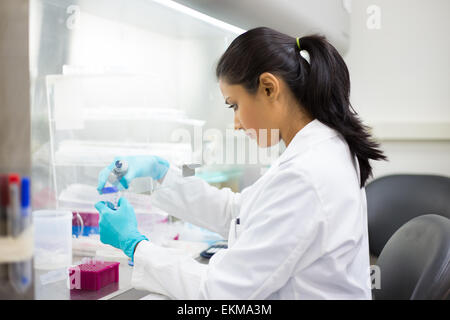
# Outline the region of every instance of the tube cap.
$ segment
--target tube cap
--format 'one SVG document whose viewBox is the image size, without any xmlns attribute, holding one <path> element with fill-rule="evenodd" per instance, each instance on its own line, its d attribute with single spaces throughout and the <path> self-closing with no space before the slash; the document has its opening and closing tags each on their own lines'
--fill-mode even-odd
<svg viewBox="0 0 450 320">
<path fill-rule="evenodd" d="M 108 194 L 115 193 L 119 191 L 118 188 L 117 188 L 113 186 L 114 187 L 104 187 L 101 191 L 102 194 Z"/>
<path fill-rule="evenodd" d="M 12 173 L 8 175 L 8 180 L 9 184 L 18 183 L 20 182 L 20 177 L 19 175 L 15 173 Z"/>
<path fill-rule="evenodd" d="M 28 177 L 23 177 L 21 181 L 21 206 L 22 208 L 26 208 L 30 206 L 31 193 L 30 183 L 30 178 Z"/>
</svg>

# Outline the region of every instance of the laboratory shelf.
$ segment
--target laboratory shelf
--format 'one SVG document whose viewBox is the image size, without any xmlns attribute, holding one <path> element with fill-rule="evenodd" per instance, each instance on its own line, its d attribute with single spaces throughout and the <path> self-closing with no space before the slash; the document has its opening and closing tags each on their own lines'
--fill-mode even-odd
<svg viewBox="0 0 450 320">
<path fill-rule="evenodd" d="M 53 164 L 57 166 L 105 166 L 111 163 L 114 157 L 122 155 L 158 155 L 165 158 L 169 161 L 178 162 L 191 162 L 192 149 L 190 143 L 149 143 L 127 142 L 120 143 L 108 141 L 70 140 L 63 140 L 57 145 L 54 155 Z"/>
<path fill-rule="evenodd" d="M 129 121 L 133 120 L 163 122 L 170 122 L 187 125 L 201 127 L 205 124 L 204 120 L 193 119 L 187 118 L 186 114 L 180 110 L 168 108 L 135 108 L 131 107 L 123 108 L 118 108 L 101 107 L 97 108 L 87 108 L 83 110 L 83 118 L 88 121 Z"/>
</svg>

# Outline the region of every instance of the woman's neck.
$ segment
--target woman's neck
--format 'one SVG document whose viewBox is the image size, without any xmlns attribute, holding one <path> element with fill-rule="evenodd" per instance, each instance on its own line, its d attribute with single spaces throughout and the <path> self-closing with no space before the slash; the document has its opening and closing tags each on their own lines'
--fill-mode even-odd
<svg viewBox="0 0 450 320">
<path fill-rule="evenodd" d="M 290 143 L 296 134 L 302 129 L 309 123 L 314 120 L 309 114 L 302 112 L 299 110 L 296 112 L 294 112 L 288 115 L 285 120 L 283 125 L 280 130 L 281 138 L 284 142 L 287 148 Z"/>
</svg>

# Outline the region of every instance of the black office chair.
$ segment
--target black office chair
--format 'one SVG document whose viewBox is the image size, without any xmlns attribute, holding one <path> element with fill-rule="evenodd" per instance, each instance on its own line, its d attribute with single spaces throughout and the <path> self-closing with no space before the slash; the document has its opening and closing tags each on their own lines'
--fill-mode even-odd
<svg viewBox="0 0 450 320">
<path fill-rule="evenodd" d="M 372 292 L 375 300 L 409 299 L 414 300 L 450 300 L 450 219 L 437 215 L 422 215 L 411 220 L 398 229 L 386 244 L 377 261 L 379 269 L 380 289 L 373 289 Z"/>
<path fill-rule="evenodd" d="M 444 216 L 450 219 L 450 178 L 441 176 L 431 175 L 389 175 L 375 180 L 368 184 L 366 188 L 368 217 L 368 227 L 370 252 L 372 256 L 378 257 L 386 243 L 395 232 L 403 225 L 410 220 L 418 216 L 426 214 L 435 214 Z"/>
</svg>

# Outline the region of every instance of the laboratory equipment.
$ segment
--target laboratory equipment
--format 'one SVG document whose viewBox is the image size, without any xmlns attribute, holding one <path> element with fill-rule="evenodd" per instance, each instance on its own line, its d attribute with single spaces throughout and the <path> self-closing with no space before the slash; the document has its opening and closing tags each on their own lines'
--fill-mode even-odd
<svg viewBox="0 0 450 320">
<path fill-rule="evenodd" d="M 201 164 L 184 164 L 182 167 L 182 176 L 185 177 L 194 176 L 195 174 L 195 169 L 201 167 Z"/>
<path fill-rule="evenodd" d="M 236 36 L 236 32 L 217 27 L 213 27 L 193 17 L 153 1 L 146 2 L 134 1 L 127 7 L 135 18 L 145 12 L 145 22 L 150 17 L 156 18 L 158 23 L 145 23 L 138 28 L 135 19 L 126 20 L 122 14 L 124 2 L 114 0 L 92 6 L 88 1 L 77 4 L 81 12 L 86 12 L 86 20 L 69 32 L 66 24 L 67 12 L 52 0 L 36 0 L 31 8 L 31 26 L 33 43 L 38 44 L 45 39 L 51 39 L 52 46 L 33 46 L 33 65 L 45 65 L 49 68 L 36 68 L 39 74 L 31 80 L 36 91 L 32 93 L 36 127 L 32 126 L 34 146 L 33 160 L 36 194 L 47 188 L 54 193 L 54 199 L 48 196 L 48 205 L 43 204 L 43 208 L 51 207 L 62 208 L 60 194 L 72 184 L 96 185 L 98 172 L 118 155 L 158 155 L 177 165 L 201 161 L 202 135 L 205 120 L 196 118 L 203 115 L 201 108 L 224 102 L 210 66 L 227 45 Z M 202 77 L 187 81 L 192 65 L 186 61 L 202 60 L 201 71 Z M 97 39 L 105 39 L 105 33 L 117 27 L 122 31 L 112 33 L 105 46 L 99 46 Z M 128 41 L 128 37 L 117 42 L 117 35 L 122 32 L 142 41 Z M 225 109 L 215 113 L 221 121 L 226 115 L 231 116 Z M 180 61 L 180 67 L 175 67 L 171 61 Z M 134 47 L 138 50 L 127 50 L 119 54 L 122 49 Z M 91 54 L 85 55 L 83 50 L 88 50 Z M 169 21 L 177 21 L 176 27 Z M 104 16 L 106 11 L 113 14 Z M 158 42 L 158 51 L 154 46 Z"/>
<path fill-rule="evenodd" d="M 120 197 L 119 189 L 117 187 L 113 186 L 114 187 L 105 187 L 101 189 L 101 201 L 109 202 L 113 204 L 115 208 L 116 206 L 117 208 L 118 201 Z M 118 181 L 121 179 L 119 178 L 116 180 Z"/>
<path fill-rule="evenodd" d="M 7 175 L 2 175 L 0 179 L 1 207 L 1 214 L 0 247 L 2 262 L 10 262 L 0 265 L 0 282 L 1 286 L 6 287 L 7 281 L 18 295 L 24 295 L 30 287 L 32 282 L 32 252 L 31 245 L 24 246 L 24 240 L 29 238 L 31 243 L 32 239 L 29 225 L 30 195 L 30 181 L 28 177 L 21 178 L 19 174 L 15 173 L 11 173 Z"/>
<path fill-rule="evenodd" d="M 41 284 L 45 286 L 46 285 L 67 279 L 67 270 L 63 269 L 59 269 L 55 270 L 52 270 L 40 275 L 39 278 Z"/>
<path fill-rule="evenodd" d="M 126 156 L 122 158 L 116 157 L 113 162 L 101 170 L 98 176 L 98 182 L 97 189 L 101 194 L 105 185 L 109 184 L 121 190 L 127 189 L 128 190 L 140 193 L 147 192 L 151 193 L 153 190 L 153 186 L 152 181 L 162 179 L 166 173 L 170 165 L 168 161 L 156 155 L 136 155 L 132 156 Z M 140 185 L 140 190 L 137 190 L 138 185 Z"/>
<path fill-rule="evenodd" d="M 146 236 L 139 232 L 135 213 L 133 208 L 129 203 L 127 199 L 122 197 L 119 201 L 117 209 L 111 208 L 106 202 L 99 202 L 95 204 L 96 209 L 100 212 L 100 219 L 99 224 L 101 241 L 106 244 L 109 244 L 116 248 L 122 249 L 128 257 L 133 258 L 135 246 L 142 240 L 149 240 Z"/>
<path fill-rule="evenodd" d="M 31 182 L 29 177 L 22 177 L 21 182 L 21 211 L 20 226 L 20 230 L 22 231 L 28 227 L 31 223 Z"/>
<path fill-rule="evenodd" d="M 15 189 L 12 195 L 17 197 L 19 197 L 12 201 L 16 206 L 12 220 L 12 224 L 13 236 L 17 236 L 26 230 L 30 226 L 31 206 L 31 198 L 30 181 L 29 177 L 23 177 L 20 181 L 20 195 L 19 191 Z M 16 292 L 22 294 L 27 291 L 31 284 L 32 280 L 32 263 L 31 259 L 28 259 L 9 265 L 9 275 L 10 281 Z M 18 185 L 19 177 L 18 175 L 13 175 L 13 179 L 16 185 Z M 18 208 L 17 204 L 20 198 L 20 209 Z"/>
<path fill-rule="evenodd" d="M 38 269 L 48 269 L 48 270 L 68 267 L 72 261 L 72 212 L 59 210 L 39 210 L 32 213 L 34 228 L 34 266 Z"/>
<path fill-rule="evenodd" d="M 208 120 L 208 127 L 218 127 L 224 131 L 227 123 L 232 121 L 232 114 L 222 107 L 223 101 L 211 66 L 238 33 L 208 23 L 155 1 L 134 1 L 113 0 L 106 2 L 83 1 L 76 4 L 83 13 L 83 21 L 74 28 L 68 28 L 67 22 L 71 16 L 64 4 L 50 0 L 30 1 L 30 60 L 32 92 L 32 129 L 33 198 L 34 210 L 53 208 L 86 214 L 83 218 L 94 223 L 96 218 L 94 204 L 102 200 L 95 188 L 99 172 L 119 155 L 158 155 L 178 167 L 186 163 L 202 163 L 202 137 L 207 115 L 214 116 Z M 142 217 L 139 228 L 155 242 L 174 238 L 177 234 L 170 225 L 174 222 L 159 223 L 169 215 L 151 204 L 146 188 L 151 179 L 134 179 L 128 189 L 119 191 L 134 207 L 138 220 Z M 83 236 L 71 240 L 81 244 L 85 241 L 103 249 L 96 233 L 96 226 L 85 223 Z M 203 61 L 198 65 L 193 65 L 190 61 Z M 200 76 L 192 80 L 192 71 Z M 77 235 L 81 232 L 77 226 L 73 233 Z M 217 111 L 204 113 L 206 108 Z M 129 14 L 123 15 L 125 6 Z M 120 34 L 131 35 L 123 38 Z M 79 245 L 80 250 L 87 247 Z"/>
<path fill-rule="evenodd" d="M 228 248 L 228 244 L 227 241 L 218 241 L 209 247 L 205 250 L 200 253 L 200 256 L 204 258 L 209 259 L 216 253 L 221 250 L 226 249 Z"/>
<path fill-rule="evenodd" d="M 118 197 L 125 196 L 130 203 L 134 208 L 136 213 L 154 214 L 154 211 L 151 205 L 150 196 L 146 194 L 141 194 L 126 190 L 119 191 L 118 194 L 114 194 L 114 189 L 107 189 L 106 194 L 100 195 L 95 187 L 91 185 L 71 183 L 60 193 L 59 200 L 60 208 L 66 208 L 69 210 L 79 212 L 97 212 L 94 207 L 94 204 L 99 201 L 109 201 Z"/>
<path fill-rule="evenodd" d="M 98 290 L 112 283 L 119 283 L 119 262 L 96 261 L 95 259 L 69 268 L 69 277 L 70 289 L 91 290 Z"/>
<path fill-rule="evenodd" d="M 72 234 L 77 237 L 82 236 L 88 236 L 92 235 L 99 234 L 99 229 L 98 225 L 99 217 L 98 213 L 90 212 L 84 212 L 73 212 L 72 225 Z"/>
<path fill-rule="evenodd" d="M 8 223 L 7 224 L 7 233 L 11 236 L 17 237 L 20 232 L 20 228 L 21 222 L 20 223 L 21 214 L 21 210 L 20 203 L 21 205 L 20 192 L 20 178 L 18 174 L 10 174 L 8 178 L 9 194 L 9 200 L 7 214 Z"/>
<path fill-rule="evenodd" d="M 114 162 L 114 166 L 108 178 L 108 182 L 112 184 L 116 188 L 121 182 L 121 180 L 128 170 L 128 162 L 125 160 L 117 160 Z M 102 188 L 102 194 L 106 189 L 108 188 Z M 119 191 L 117 190 L 118 191 L 113 191 L 115 192 Z M 113 188 L 112 191 L 114 190 Z"/>
<path fill-rule="evenodd" d="M 119 249 L 113 247 L 109 245 L 102 243 L 98 234 L 92 235 L 74 238 L 72 242 L 72 252 L 74 256 L 94 257 L 98 257 L 104 260 L 109 260 L 120 261 L 125 263 L 128 261 L 128 257 Z"/>
</svg>

